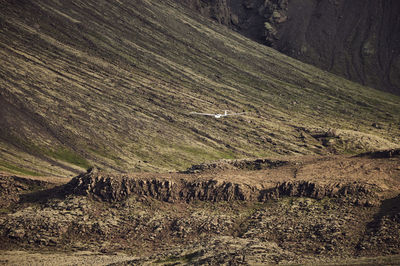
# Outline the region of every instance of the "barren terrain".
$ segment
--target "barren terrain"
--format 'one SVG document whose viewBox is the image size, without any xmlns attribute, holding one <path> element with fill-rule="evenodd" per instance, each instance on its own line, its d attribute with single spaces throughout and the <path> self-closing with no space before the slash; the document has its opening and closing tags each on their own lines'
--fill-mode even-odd
<svg viewBox="0 0 400 266">
<path fill-rule="evenodd" d="M 55 183 L 53 178 L 16 177 L 3 175 L 1 180 L 2 210 L 0 218 L 1 258 L 5 263 L 58 263 L 61 259 L 67 264 L 86 264 L 89 260 L 101 264 L 211 264 L 232 263 L 236 264 L 349 263 L 361 263 L 374 265 L 379 262 L 395 265 L 399 260 L 400 244 L 399 196 L 400 192 L 400 150 L 354 156 L 304 157 L 277 160 L 272 159 L 221 161 L 212 164 L 195 166 L 182 173 L 116 174 L 92 169 L 63 184 Z M 34 189 L 25 185 L 33 182 L 40 182 Z M 9 193 L 18 198 L 6 198 Z"/>
<path fill-rule="evenodd" d="M 277 264 L 400 264 L 400 97 L 360 85 L 279 53 L 200 15 L 177 1 L 135 0 L 104 1 L 0 0 L 0 264 L 65 264 L 162 265 Z M 218 118 L 191 113 L 223 113 L 224 109 L 245 114 Z"/>
</svg>

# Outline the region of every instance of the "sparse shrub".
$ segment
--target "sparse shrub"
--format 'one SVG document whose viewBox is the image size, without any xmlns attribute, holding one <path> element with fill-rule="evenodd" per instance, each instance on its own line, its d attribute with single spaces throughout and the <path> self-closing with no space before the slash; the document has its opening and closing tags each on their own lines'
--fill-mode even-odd
<svg viewBox="0 0 400 266">
<path fill-rule="evenodd" d="M 326 134 L 325 132 L 326 137 L 331 138 L 335 138 L 339 137 L 339 134 L 338 134 L 336 129 L 330 128 L 326 131 Z"/>
</svg>

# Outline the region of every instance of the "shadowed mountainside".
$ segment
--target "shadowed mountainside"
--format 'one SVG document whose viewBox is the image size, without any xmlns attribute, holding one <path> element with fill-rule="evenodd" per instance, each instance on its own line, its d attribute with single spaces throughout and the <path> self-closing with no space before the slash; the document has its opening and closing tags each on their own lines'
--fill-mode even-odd
<svg viewBox="0 0 400 266">
<path fill-rule="evenodd" d="M 283 55 L 272 49 L 256 43 L 185 8 L 173 1 L 55 1 L 1 0 L 0 21 L 0 84 L 0 169 L 26 174 L 73 175 L 92 165 L 119 171 L 159 171 L 182 170 L 195 163 L 225 158 L 263 157 L 273 155 L 349 153 L 396 147 L 399 137 L 400 106 L 398 97 L 364 87 Z M 236 111 L 246 111 L 246 115 L 221 119 L 191 115 L 190 111 L 205 112 L 221 112 L 225 109 Z"/>
<path fill-rule="evenodd" d="M 400 2 L 395 0 L 355 0 L 351 1 L 341 0 L 266 0 L 220 0 L 214 1 L 180 0 L 202 14 L 230 27 L 259 42 L 264 43 L 290 56 L 343 76 L 359 83 L 396 94 L 400 94 L 400 20 L 398 15 L 400 11 Z"/>
</svg>

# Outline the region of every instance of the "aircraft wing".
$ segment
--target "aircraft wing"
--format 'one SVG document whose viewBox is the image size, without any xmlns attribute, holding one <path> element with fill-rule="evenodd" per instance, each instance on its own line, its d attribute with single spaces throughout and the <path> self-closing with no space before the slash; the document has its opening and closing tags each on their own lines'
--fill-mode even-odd
<svg viewBox="0 0 400 266">
<path fill-rule="evenodd" d="M 246 113 L 247 112 L 243 112 L 239 113 L 234 113 L 226 114 L 227 116 L 232 115 L 241 115 Z"/>
<path fill-rule="evenodd" d="M 203 113 L 194 112 L 190 112 L 190 114 L 202 115 L 211 116 L 215 116 L 215 114 Z"/>
</svg>

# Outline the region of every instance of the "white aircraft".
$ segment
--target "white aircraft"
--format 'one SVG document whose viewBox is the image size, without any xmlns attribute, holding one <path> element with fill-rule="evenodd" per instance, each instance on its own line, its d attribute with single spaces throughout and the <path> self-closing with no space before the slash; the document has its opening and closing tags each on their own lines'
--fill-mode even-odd
<svg viewBox="0 0 400 266">
<path fill-rule="evenodd" d="M 215 118 L 219 118 L 227 116 L 241 115 L 245 113 L 246 112 L 238 113 L 228 113 L 228 110 L 224 110 L 224 113 L 222 114 L 215 114 L 205 113 L 191 112 L 190 114 L 200 115 L 209 116 L 214 116 Z"/>
</svg>

